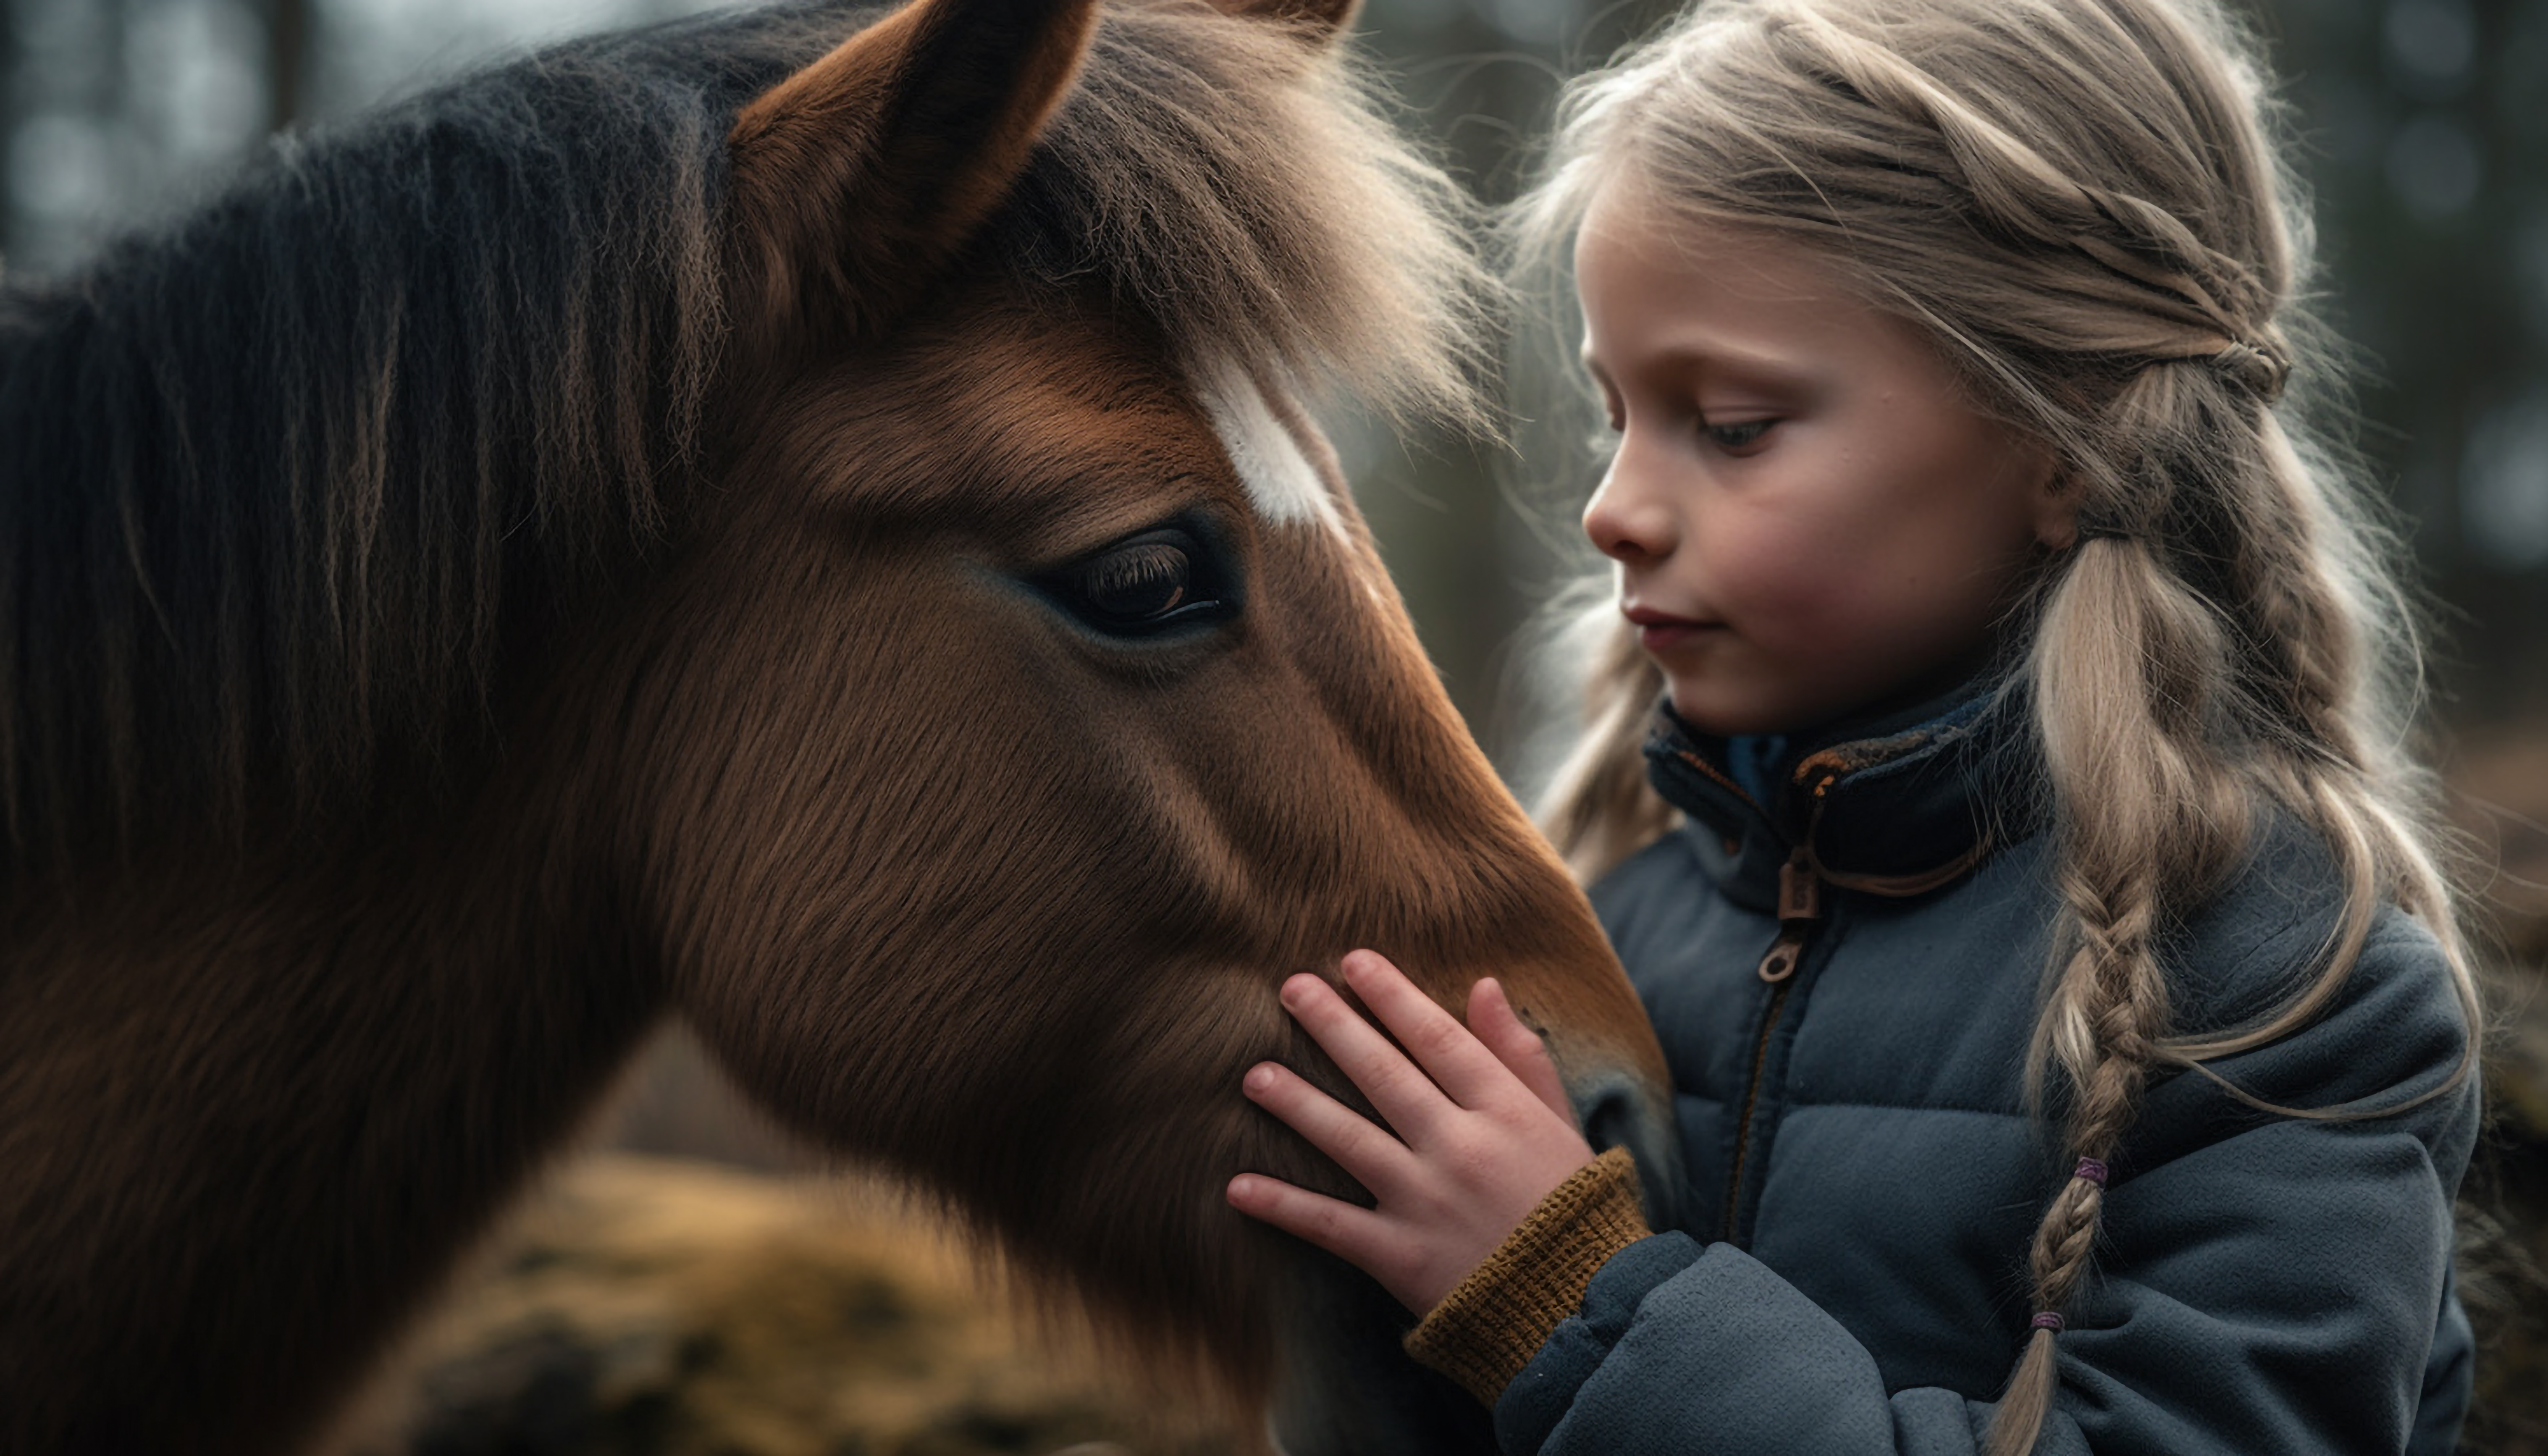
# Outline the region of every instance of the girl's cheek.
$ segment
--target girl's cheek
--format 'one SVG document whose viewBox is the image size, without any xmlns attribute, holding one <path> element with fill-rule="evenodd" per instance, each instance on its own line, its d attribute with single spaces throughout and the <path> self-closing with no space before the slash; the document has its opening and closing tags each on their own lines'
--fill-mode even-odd
<svg viewBox="0 0 2548 1456">
<path fill-rule="evenodd" d="M 1719 607 L 1734 624 L 1763 639 L 1815 630 L 1833 618 L 1850 612 L 1855 594 L 1827 552 L 1818 549 L 1812 532 L 1785 521 L 1763 521 L 1740 537 L 1718 543 L 1716 580 L 1721 584 Z"/>
</svg>

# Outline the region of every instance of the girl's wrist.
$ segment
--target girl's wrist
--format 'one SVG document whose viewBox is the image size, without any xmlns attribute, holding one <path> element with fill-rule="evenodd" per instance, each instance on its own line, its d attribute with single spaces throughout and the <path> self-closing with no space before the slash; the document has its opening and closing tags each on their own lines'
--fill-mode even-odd
<svg viewBox="0 0 2548 1456">
<path fill-rule="evenodd" d="M 1410 1356 L 1454 1380 L 1491 1408 L 1561 1322 L 1577 1313 L 1593 1274 L 1616 1252 L 1652 1232 L 1643 1216 L 1636 1167 L 1624 1149 L 1613 1148 L 1596 1157 L 1552 1191 L 1510 1235 L 1425 1315 L 1404 1341 Z"/>
</svg>

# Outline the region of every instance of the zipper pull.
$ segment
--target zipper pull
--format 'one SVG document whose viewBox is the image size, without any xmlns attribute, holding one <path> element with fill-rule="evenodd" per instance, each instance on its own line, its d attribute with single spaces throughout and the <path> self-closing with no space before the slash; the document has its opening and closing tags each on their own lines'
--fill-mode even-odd
<svg viewBox="0 0 2548 1456">
<path fill-rule="evenodd" d="M 1785 980 L 1792 974 L 1800 960 L 1806 937 L 1806 926 L 1784 926 L 1758 967 L 1758 974 L 1763 981 L 1774 984 Z"/>
<path fill-rule="evenodd" d="M 1781 925 L 1779 934 L 1760 963 L 1757 971 L 1761 979 L 1774 984 L 1787 979 L 1796 969 L 1812 926 L 1820 917 L 1821 882 L 1811 867 L 1804 849 L 1800 847 L 1780 865 L 1777 912 Z"/>
</svg>

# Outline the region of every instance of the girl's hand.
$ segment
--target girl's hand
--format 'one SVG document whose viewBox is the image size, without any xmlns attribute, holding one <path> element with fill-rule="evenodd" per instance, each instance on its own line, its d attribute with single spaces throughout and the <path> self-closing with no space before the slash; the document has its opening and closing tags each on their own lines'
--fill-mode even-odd
<svg viewBox="0 0 2548 1456">
<path fill-rule="evenodd" d="M 1550 1192 L 1592 1158 L 1541 1041 L 1515 1014 L 1496 981 L 1485 978 L 1473 988 L 1465 1029 L 1376 952 L 1356 951 L 1343 959 L 1344 980 L 1413 1057 L 1412 1061 L 1318 976 L 1297 974 L 1282 987 L 1282 1002 L 1388 1121 L 1379 1127 L 1277 1063 L 1259 1063 L 1244 1078 L 1245 1093 L 1331 1157 L 1379 1200 L 1369 1211 L 1260 1174 L 1239 1174 L 1228 1185 L 1227 1200 L 1239 1211 L 1293 1233 L 1366 1270 L 1413 1313 L 1424 1315 L 1502 1242 Z"/>
</svg>

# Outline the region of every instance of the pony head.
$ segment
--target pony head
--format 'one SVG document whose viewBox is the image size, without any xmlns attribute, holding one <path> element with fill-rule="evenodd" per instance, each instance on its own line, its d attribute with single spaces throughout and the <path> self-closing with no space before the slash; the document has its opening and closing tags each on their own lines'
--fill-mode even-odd
<svg viewBox="0 0 2548 1456">
<path fill-rule="evenodd" d="M 1227 1177 L 1253 1168 L 1352 1197 L 1350 1181 L 1239 1096 L 1244 1068 L 1277 1057 L 1359 1099 L 1279 1010 L 1277 984 L 1373 946 L 1454 1007 L 1488 973 L 1545 1030 L 1595 1141 L 1631 1144 L 1663 1199 L 1678 1190 L 1661 1054 L 1583 898 L 1470 741 L 1422 653 L 1310 410 L 1346 395 L 1390 417 L 1471 420 L 1484 281 L 1458 232 L 1458 189 L 1392 135 L 1333 39 L 1351 6 L 1309 0 L 917 0 L 889 11 L 801 3 L 576 43 L 274 152 L 198 214 L 113 246 L 71 285 L 0 294 L 0 1149 L 34 1174 L 0 1195 L 0 1361 L 32 1368 L 15 1421 L 30 1443 L 273 1449 L 347 1380 L 667 1010 L 691 1022 L 739 1085 L 807 1140 L 935 1192 L 1047 1286 L 1254 1400 L 1274 1381 L 1293 1450 L 1422 1450 L 1482 1437 L 1484 1412 L 1399 1356 L 1377 1286 L 1225 1207 Z M 250 1338 L 200 1332 L 270 1307 Z"/>
<path fill-rule="evenodd" d="M 1350 1194 L 1342 1175 L 1233 1094 L 1239 1071 L 1266 1056 L 1320 1068 L 1330 1091 L 1355 1096 L 1279 1010 L 1273 987 L 1361 944 L 1384 950 L 1456 1009 L 1477 976 L 1495 973 L 1549 1034 L 1598 1132 L 1663 1156 L 1662 1076 L 1644 1021 L 1581 896 L 1472 743 L 1429 666 L 1303 399 L 1321 384 L 1360 383 L 1386 407 L 1462 410 L 1468 265 L 1444 219 L 1442 185 L 1359 112 L 1331 47 L 1336 7 L 1223 16 L 1189 4 L 1128 7 L 1097 22 L 1091 4 L 929 0 L 858 33 L 746 107 L 734 134 L 734 295 L 762 353 L 738 362 L 725 490 L 648 624 L 627 709 L 633 840 L 678 1001 L 746 1086 L 806 1136 L 913 1173 L 978 1222 L 1030 1270 L 1058 1277 L 1134 1324 L 1257 1369 L 1302 1256 L 1224 1206 L 1227 1174 L 1257 1167 Z"/>
</svg>

